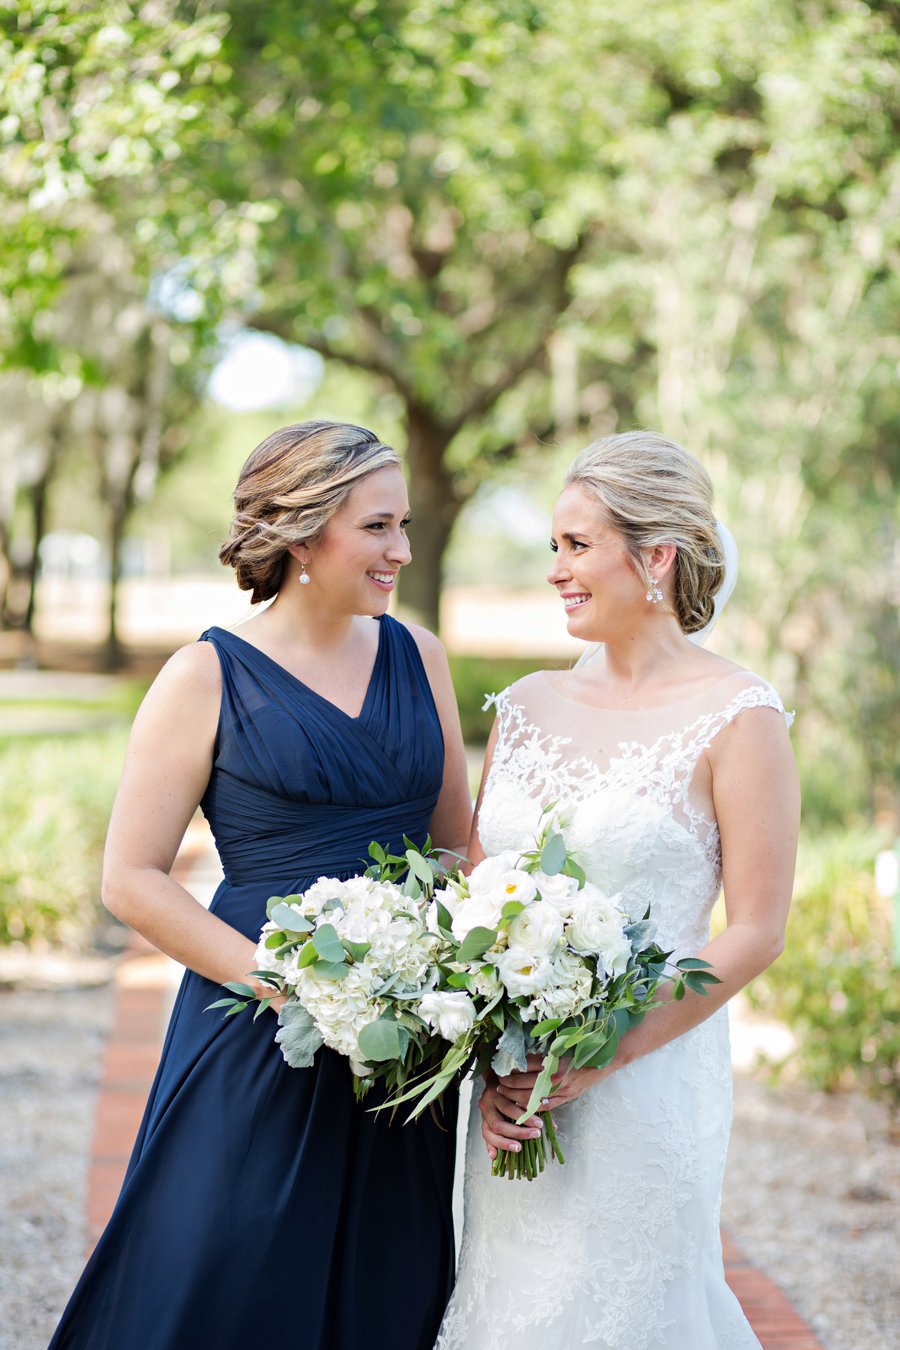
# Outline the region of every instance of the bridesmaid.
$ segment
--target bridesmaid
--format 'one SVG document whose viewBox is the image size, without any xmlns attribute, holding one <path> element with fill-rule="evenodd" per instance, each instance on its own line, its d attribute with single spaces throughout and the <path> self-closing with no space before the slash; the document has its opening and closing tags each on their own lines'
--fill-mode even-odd
<svg viewBox="0 0 900 1350">
<path fill-rule="evenodd" d="M 363 870 L 371 840 L 400 846 L 403 834 L 456 849 L 468 834 L 470 806 L 458 717 L 444 651 L 434 635 L 385 614 L 400 568 L 409 563 L 407 493 L 397 453 L 363 427 L 312 421 L 277 430 L 250 455 L 238 482 L 230 537 L 219 553 L 254 602 L 273 601 L 234 631 L 212 628 L 172 657 L 151 688 L 136 718 L 107 841 L 102 898 L 113 913 L 187 967 L 119 1201 L 54 1334 L 50 1350 L 235 1350 L 286 1336 L 293 1350 L 358 1350 L 363 1346 L 421 1350 L 432 1346 L 454 1275 L 451 1198 L 454 1119 L 402 1127 L 355 1105 L 347 1062 L 323 1049 L 310 1070 L 288 1069 L 272 1039 L 277 1026 L 203 1011 L 227 980 L 246 979 L 268 896 L 300 891 L 322 874 L 350 876 Z M 199 802 L 210 823 L 226 876 L 208 911 L 169 876 L 177 848 Z"/>
</svg>

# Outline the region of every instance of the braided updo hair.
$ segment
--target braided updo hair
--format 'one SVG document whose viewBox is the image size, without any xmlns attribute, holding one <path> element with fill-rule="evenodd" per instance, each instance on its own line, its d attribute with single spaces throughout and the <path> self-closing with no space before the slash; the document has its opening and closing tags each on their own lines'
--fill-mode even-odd
<svg viewBox="0 0 900 1350">
<path fill-rule="evenodd" d="M 566 475 L 566 485 L 578 485 L 595 494 L 606 509 L 611 524 L 622 534 L 638 577 L 649 588 L 651 579 L 640 550 L 663 544 L 676 544 L 673 608 L 683 633 L 689 634 L 703 629 L 713 616 L 714 597 L 725 577 L 725 558 L 712 506 L 712 483 L 705 468 L 681 446 L 652 431 L 634 431 L 600 438 L 581 452 Z"/>
<path fill-rule="evenodd" d="M 234 494 L 234 512 L 229 537 L 218 552 L 221 563 L 234 567 L 239 587 L 250 592 L 253 605 L 275 596 L 281 586 L 288 547 L 320 538 L 330 517 L 337 511 L 360 480 L 381 468 L 400 465 L 400 457 L 394 449 L 381 443 L 373 432 L 358 426 L 327 421 L 310 421 L 290 425 L 275 431 L 255 448 L 243 466 Z"/>
</svg>

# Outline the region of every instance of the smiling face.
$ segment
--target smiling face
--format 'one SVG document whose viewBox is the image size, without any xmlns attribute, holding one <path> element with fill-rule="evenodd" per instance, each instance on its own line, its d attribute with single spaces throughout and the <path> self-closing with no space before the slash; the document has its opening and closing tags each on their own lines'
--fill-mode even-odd
<svg viewBox="0 0 900 1350">
<path fill-rule="evenodd" d="M 411 554 L 406 535 L 409 513 L 407 488 L 402 473 L 393 465 L 373 471 L 355 485 L 344 502 L 330 518 L 320 540 L 291 549 L 291 554 L 307 563 L 310 584 L 304 588 L 304 602 L 325 602 L 330 609 L 345 613 L 376 616 L 385 612 L 400 569 L 411 561 Z"/>
<path fill-rule="evenodd" d="M 547 579 L 557 590 L 565 606 L 568 630 L 573 635 L 587 641 L 608 641 L 624 634 L 646 619 L 651 608 L 645 600 L 646 588 L 637 574 L 622 534 L 609 523 L 602 505 L 595 496 L 575 483 L 565 489 L 557 501 L 553 516 L 552 542 L 555 558 Z"/>
</svg>

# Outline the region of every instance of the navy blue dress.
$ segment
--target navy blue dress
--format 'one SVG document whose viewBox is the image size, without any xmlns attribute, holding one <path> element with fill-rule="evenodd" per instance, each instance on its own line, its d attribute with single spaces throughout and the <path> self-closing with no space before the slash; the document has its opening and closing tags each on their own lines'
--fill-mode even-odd
<svg viewBox="0 0 900 1350">
<path fill-rule="evenodd" d="M 408 1126 L 365 1110 L 378 1096 L 355 1103 L 348 1063 L 331 1051 L 321 1049 L 311 1070 L 289 1069 L 274 1042 L 275 1016 L 228 1018 L 202 1010 L 223 992 L 209 980 L 187 971 L 178 993 L 159 1066 L 119 1200 L 54 1335 L 50 1350 L 246 1350 L 254 1345 L 283 1344 L 299 1350 L 431 1350 L 451 1290 L 454 1263 L 451 1202 L 456 1102 L 447 1103 L 441 1124 L 428 1117 Z M 212 911 L 255 941 L 269 895 L 298 892 L 322 874 L 346 877 L 363 871 L 370 841 L 400 846 L 403 834 L 423 841 L 442 781 L 443 743 L 438 717 L 416 645 L 404 626 L 384 616 L 373 674 L 359 718 L 351 718 L 237 635 L 215 627 L 204 634 L 221 659 L 223 693 L 212 774 L 201 805 L 211 825 L 226 876 L 211 905 Z"/>
</svg>

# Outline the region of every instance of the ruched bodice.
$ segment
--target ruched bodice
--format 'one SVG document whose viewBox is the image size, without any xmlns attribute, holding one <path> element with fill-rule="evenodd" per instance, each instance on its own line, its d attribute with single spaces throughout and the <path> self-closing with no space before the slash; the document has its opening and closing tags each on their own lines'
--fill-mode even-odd
<svg viewBox="0 0 900 1350">
<path fill-rule="evenodd" d="M 217 648 L 222 672 L 222 702 L 211 777 L 201 804 L 213 832 L 228 886 L 244 886 L 262 874 L 291 883 L 291 890 L 321 874 L 349 874 L 367 864 L 370 841 L 401 844 L 403 833 L 424 840 L 441 784 L 444 745 L 430 690 L 415 642 L 404 627 L 387 616 L 381 620 L 375 665 L 359 716 L 352 717 L 314 691 L 253 645 L 219 627 L 202 635 Z"/>
<path fill-rule="evenodd" d="M 189 970 L 178 993 L 159 1067 L 119 1201 L 55 1335 L 51 1350 L 239 1350 L 264 1336 L 295 1287 L 301 1298 L 288 1334 L 294 1350 L 431 1350 L 454 1273 L 451 1201 L 456 1103 L 448 1100 L 444 1122 L 426 1119 L 406 1128 L 366 1109 L 378 1100 L 377 1090 L 357 1105 L 347 1062 L 323 1049 L 310 1070 L 289 1069 L 274 1042 L 276 1018 L 269 1010 L 258 1021 L 205 1010 L 223 991 Z M 221 707 L 210 778 L 202 800 L 225 871 L 210 911 L 254 941 L 264 920 L 267 897 L 301 890 L 320 875 L 349 876 L 366 868 L 370 841 L 401 848 L 403 834 L 422 842 L 443 781 L 443 744 L 440 724 L 417 646 L 406 627 L 384 616 L 372 676 L 358 717 L 350 717 L 243 638 L 216 627 L 202 635 L 218 652 L 222 675 Z M 396 1298 L 397 1272 L 403 1270 L 403 1298 Z"/>
</svg>

